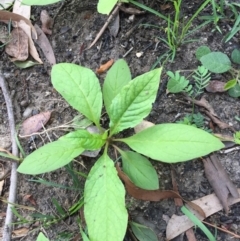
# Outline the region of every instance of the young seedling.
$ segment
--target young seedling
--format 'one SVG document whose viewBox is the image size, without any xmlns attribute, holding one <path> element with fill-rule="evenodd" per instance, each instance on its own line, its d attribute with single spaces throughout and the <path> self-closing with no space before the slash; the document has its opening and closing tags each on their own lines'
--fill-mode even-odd
<svg viewBox="0 0 240 241">
<path fill-rule="evenodd" d="M 99 134 L 92 134 L 85 130 L 79 130 L 68 133 L 57 140 L 40 148 L 25 158 L 17 170 L 21 173 L 35 175 L 56 170 L 66 165 L 86 150 L 93 150 L 104 148 L 103 152 L 89 172 L 84 189 L 84 214 L 87 225 L 89 239 L 97 241 L 122 241 L 126 231 L 128 220 L 128 216 L 125 204 L 125 189 L 117 174 L 114 162 L 108 153 L 111 145 L 122 157 L 124 170 L 134 181 L 135 185 L 140 186 L 144 185 L 144 180 L 149 179 L 144 188 L 157 190 L 158 186 L 156 171 L 146 157 L 159 161 L 170 163 L 182 162 L 206 155 L 223 147 L 221 141 L 212 135 L 200 129 L 180 124 L 161 124 L 150 127 L 129 137 L 118 138 L 118 133 L 126 129 L 136 126 L 149 114 L 156 97 L 160 82 L 161 68 L 156 69 L 141 75 L 131 80 L 130 70 L 124 60 L 118 60 L 108 72 L 101 91 L 99 81 L 94 72 L 87 68 L 69 63 L 54 64 L 51 75 L 53 86 L 65 99 L 70 105 L 91 120 L 99 130 Z M 102 129 L 100 119 L 103 105 L 102 96 L 104 101 L 105 108 L 110 120 L 109 126 L 107 130 Z M 133 151 L 126 151 L 117 146 L 118 141 L 127 144 Z M 139 177 L 134 179 L 135 175 Z"/>
<path fill-rule="evenodd" d="M 240 97 L 240 72 L 239 68 L 240 60 L 240 52 L 238 49 L 234 49 L 231 54 L 231 60 L 225 53 L 219 52 L 211 52 L 209 48 L 208 52 L 206 46 L 201 46 L 197 51 L 197 55 L 203 66 L 210 71 L 214 73 L 221 74 L 227 72 L 231 73 L 232 79 L 227 82 L 224 87 L 224 90 L 228 90 L 228 94 L 232 97 Z M 201 54 L 199 54 L 200 50 L 204 50 L 203 49 L 207 50 Z M 233 68 L 232 63 L 233 62 L 235 66 Z"/>
</svg>

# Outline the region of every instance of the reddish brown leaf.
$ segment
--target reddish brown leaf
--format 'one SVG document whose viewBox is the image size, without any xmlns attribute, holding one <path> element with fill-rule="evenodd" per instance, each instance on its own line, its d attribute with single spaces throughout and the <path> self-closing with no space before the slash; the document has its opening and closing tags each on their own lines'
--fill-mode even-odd
<svg viewBox="0 0 240 241">
<path fill-rule="evenodd" d="M 236 199 L 239 198 L 239 194 L 237 189 L 232 182 L 228 176 L 228 175 L 222 166 L 218 159 L 216 155 L 213 154 L 208 158 L 203 159 L 205 174 L 209 182 L 213 188 L 216 195 L 219 199 L 226 213 L 228 213 L 229 209 L 228 198 L 229 198 L 229 194 Z"/>
<path fill-rule="evenodd" d="M 26 195 L 22 198 L 26 201 L 29 201 L 32 205 L 36 206 L 37 204 L 35 200 L 32 195 L 28 195 L 30 194 Z"/>
<path fill-rule="evenodd" d="M 51 18 L 46 10 L 42 10 L 40 15 L 40 19 L 42 23 L 42 31 L 46 34 L 50 35 L 52 34 L 52 30 L 51 30 L 53 26 L 53 19 Z"/>
<path fill-rule="evenodd" d="M 114 60 L 112 59 L 110 60 L 106 63 L 100 66 L 101 67 L 96 70 L 97 74 L 101 74 L 106 71 L 111 67 L 114 62 Z"/>
<path fill-rule="evenodd" d="M 25 120 L 22 124 L 21 130 L 20 133 L 20 137 L 22 137 L 30 135 L 37 132 L 38 131 L 47 123 L 50 118 L 51 114 L 51 112 L 49 111 L 45 112 L 43 112 L 33 116 Z"/>
<path fill-rule="evenodd" d="M 133 197 L 140 200 L 149 201 L 155 201 L 155 202 L 170 198 L 179 198 L 185 201 L 190 206 L 198 212 L 201 216 L 205 217 L 205 214 L 203 210 L 197 205 L 191 202 L 188 202 L 181 197 L 178 193 L 172 190 L 148 190 L 142 189 L 134 185 L 127 175 L 122 171 L 118 165 L 116 165 L 116 168 L 118 172 L 118 175 L 123 182 L 124 182 L 127 193 Z"/>
<path fill-rule="evenodd" d="M 224 90 L 225 83 L 221 81 L 213 80 L 214 81 L 210 81 L 208 85 L 205 89 L 209 92 L 213 93 L 218 92 L 224 92 L 227 90 Z"/>
</svg>

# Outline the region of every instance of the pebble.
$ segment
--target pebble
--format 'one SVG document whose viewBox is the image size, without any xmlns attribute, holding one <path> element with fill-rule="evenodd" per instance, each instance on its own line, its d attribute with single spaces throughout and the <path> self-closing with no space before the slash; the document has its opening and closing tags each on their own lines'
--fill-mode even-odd
<svg viewBox="0 0 240 241">
<path fill-rule="evenodd" d="M 33 107 L 27 107 L 23 113 L 23 117 L 25 118 L 29 117 L 32 113 Z"/>
</svg>

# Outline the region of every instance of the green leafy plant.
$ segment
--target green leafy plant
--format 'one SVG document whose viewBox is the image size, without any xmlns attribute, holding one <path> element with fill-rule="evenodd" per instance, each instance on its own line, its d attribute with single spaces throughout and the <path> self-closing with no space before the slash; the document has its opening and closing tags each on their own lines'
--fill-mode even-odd
<svg viewBox="0 0 240 241">
<path fill-rule="evenodd" d="M 195 114 L 188 114 L 181 120 L 176 123 L 178 123 L 188 125 L 194 126 L 196 127 L 204 130 L 211 133 L 211 130 L 205 127 L 204 116 L 199 112 Z"/>
<path fill-rule="evenodd" d="M 229 72 L 232 76 L 230 80 L 224 86 L 225 90 L 228 90 L 229 95 L 233 97 L 240 97 L 240 72 L 239 68 L 240 60 L 240 52 L 238 49 L 234 49 L 231 54 L 231 60 L 225 53 L 219 52 L 211 52 L 204 55 L 199 59 L 204 67 L 210 71 L 214 73 L 223 74 L 221 73 Z M 235 64 L 234 68 L 233 64 Z"/>
<path fill-rule="evenodd" d="M 69 63 L 54 64 L 51 74 L 52 84 L 71 106 L 92 121 L 99 130 L 99 134 L 92 134 L 85 130 L 79 130 L 68 133 L 52 143 L 47 144 L 27 156 L 18 168 L 19 173 L 35 175 L 55 170 L 66 165 L 86 150 L 95 150 L 103 147 L 104 151 L 89 172 L 84 189 L 84 213 L 87 225 L 89 239 L 98 241 L 123 240 L 127 228 L 128 216 L 125 204 L 125 189 L 117 174 L 114 162 L 109 155 L 109 148 L 113 147 L 122 156 L 123 168 L 129 175 L 137 186 L 142 186 L 149 189 L 155 189 L 159 187 L 156 181 L 156 171 L 146 157 L 159 161 L 170 163 L 185 161 L 208 154 L 222 148 L 223 144 L 214 136 L 200 129 L 185 125 L 177 124 L 159 124 L 126 138 L 119 138 L 117 134 L 122 131 L 137 125 L 149 114 L 156 97 L 160 82 L 161 68 L 156 69 L 141 75 L 131 80 L 130 70 L 124 60 L 118 60 L 108 72 L 104 82 L 102 91 L 97 77 L 90 69 Z M 105 131 L 101 126 L 100 121 L 103 104 L 102 97 L 110 119 L 109 128 Z M 126 151 L 117 146 L 118 142 L 127 144 L 134 152 Z"/>
<path fill-rule="evenodd" d="M 195 98 L 201 94 L 202 94 L 205 87 L 209 84 L 210 78 L 210 74 L 208 70 L 208 69 L 203 66 L 199 66 L 198 69 L 193 72 L 192 76 L 194 84 L 195 85 L 191 85 L 189 80 L 187 79 L 182 75 L 180 75 L 179 71 L 176 71 L 175 74 L 173 72 L 169 71 L 168 70 L 167 74 L 170 78 L 167 85 L 167 88 L 170 93 L 175 93 L 184 92 L 188 95 L 193 98 Z"/>
</svg>

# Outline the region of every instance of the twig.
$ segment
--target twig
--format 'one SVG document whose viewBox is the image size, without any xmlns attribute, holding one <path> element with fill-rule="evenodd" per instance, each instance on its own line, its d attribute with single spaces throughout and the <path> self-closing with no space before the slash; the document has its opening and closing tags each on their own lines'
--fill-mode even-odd
<svg viewBox="0 0 240 241">
<path fill-rule="evenodd" d="M 101 29 L 97 35 L 94 40 L 86 50 L 90 49 L 99 39 L 102 35 L 112 19 L 113 19 L 119 10 L 119 9 L 121 5 L 121 3 L 118 3 L 116 7 L 110 15 L 106 22 Z"/>
<path fill-rule="evenodd" d="M 3 241 L 9 241 L 11 240 L 12 228 L 11 224 L 12 222 L 13 214 L 11 208 L 13 205 L 9 203 L 15 203 L 17 186 L 17 164 L 16 162 L 12 162 L 12 167 L 11 172 L 10 183 L 8 203 L 6 214 L 5 224 L 3 230 Z M 15 138 L 15 121 L 13 113 L 13 108 L 7 85 L 3 75 L 0 72 L 0 84 L 6 104 L 8 116 L 10 130 L 12 146 L 12 153 L 14 156 L 18 156 L 18 149 L 17 144 Z"/>
</svg>

